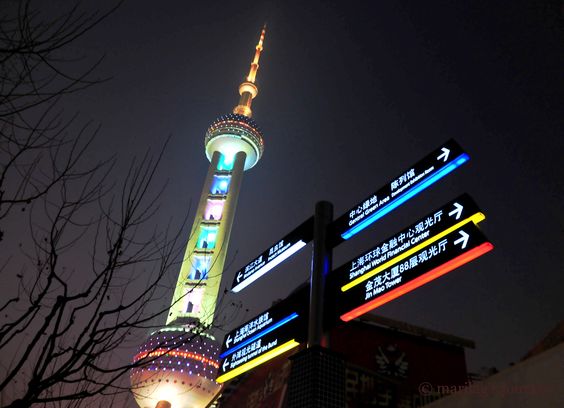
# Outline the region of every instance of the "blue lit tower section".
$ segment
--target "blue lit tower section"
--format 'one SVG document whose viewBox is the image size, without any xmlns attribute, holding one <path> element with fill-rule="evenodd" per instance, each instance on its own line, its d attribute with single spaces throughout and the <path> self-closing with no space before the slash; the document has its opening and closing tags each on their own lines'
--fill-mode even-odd
<svg viewBox="0 0 564 408">
<path fill-rule="evenodd" d="M 210 325 L 213 320 L 227 248 L 244 170 L 251 169 L 261 157 L 263 149 L 262 135 L 255 122 L 247 116 L 237 113 L 233 113 L 217 118 L 208 129 L 205 137 L 206 153 L 211 163 L 208 172 L 196 214 L 196 221 L 193 226 L 175 291 L 173 304 L 168 317 L 167 324 L 188 319 L 197 319 L 201 324 Z"/>
<path fill-rule="evenodd" d="M 154 408 L 159 404 L 165 407 L 169 402 L 173 408 L 206 407 L 219 392 L 220 386 L 215 380 L 218 367 L 219 344 L 210 333 L 195 334 L 203 328 L 210 327 L 213 321 L 229 239 L 244 171 L 253 167 L 261 158 L 264 147 L 262 134 L 252 117 L 251 103 L 259 92 L 255 82 L 265 34 L 263 28 L 247 78 L 239 87 L 240 100 L 233 113 L 221 116 L 212 123 L 205 135 L 205 151 L 210 164 L 204 184 L 165 327 L 153 333 L 141 347 L 133 361 L 152 359 L 151 363 L 142 368 L 133 369 L 131 373 L 132 391 L 139 406 L 143 408 Z"/>
</svg>

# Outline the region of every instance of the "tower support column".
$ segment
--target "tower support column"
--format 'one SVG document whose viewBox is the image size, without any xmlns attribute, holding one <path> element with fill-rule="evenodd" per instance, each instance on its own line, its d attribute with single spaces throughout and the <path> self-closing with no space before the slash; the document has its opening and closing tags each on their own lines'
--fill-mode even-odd
<svg viewBox="0 0 564 408">
<path fill-rule="evenodd" d="M 210 325 L 212 324 L 221 282 L 222 273 L 227 251 L 229 239 L 233 223 L 244 171 L 246 156 L 245 152 L 241 151 L 235 154 L 229 187 L 229 192 L 222 211 L 221 226 L 218 230 L 216 241 L 215 255 L 213 259 L 206 285 L 206 291 L 202 303 L 202 309 L 206 312 L 202 316 L 201 321 L 205 324 Z"/>
<path fill-rule="evenodd" d="M 220 344 L 214 337 L 213 323 L 230 234 L 235 214 L 243 173 L 257 164 L 264 150 L 263 136 L 256 122 L 252 118 L 251 101 L 258 95 L 258 88 L 255 83 L 259 60 L 263 47 L 265 31 L 263 27 L 248 76 L 239 87 L 240 100 L 233 113 L 220 116 L 208 127 L 204 139 L 205 152 L 210 164 L 196 211 L 195 220 L 189 237 L 165 327 L 150 334 L 132 360 L 136 363 L 131 372 L 131 382 L 137 404 L 142 407 L 171 408 L 203 408 L 211 405 L 222 386 L 214 381 L 219 367 L 219 352 Z M 157 353 L 164 358 L 154 359 L 152 353 Z"/>
</svg>

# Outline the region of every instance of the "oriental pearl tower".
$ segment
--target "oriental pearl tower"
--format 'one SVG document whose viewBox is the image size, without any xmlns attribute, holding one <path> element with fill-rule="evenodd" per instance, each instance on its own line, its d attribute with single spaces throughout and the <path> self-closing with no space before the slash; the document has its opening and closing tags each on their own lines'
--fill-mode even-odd
<svg viewBox="0 0 564 408">
<path fill-rule="evenodd" d="M 135 363 L 146 362 L 131 370 L 131 389 L 140 408 L 196 408 L 209 406 L 222 387 L 215 382 L 220 344 L 207 329 L 212 326 L 229 239 L 244 171 L 256 165 L 262 155 L 264 147 L 262 134 L 252 117 L 251 103 L 259 92 L 255 82 L 265 35 L 265 26 L 259 39 L 249 73 L 239 87 L 240 98 L 232 113 L 221 116 L 210 125 L 204 137 L 205 152 L 210 163 L 169 311 L 165 327 L 152 333 L 133 358 Z"/>
</svg>

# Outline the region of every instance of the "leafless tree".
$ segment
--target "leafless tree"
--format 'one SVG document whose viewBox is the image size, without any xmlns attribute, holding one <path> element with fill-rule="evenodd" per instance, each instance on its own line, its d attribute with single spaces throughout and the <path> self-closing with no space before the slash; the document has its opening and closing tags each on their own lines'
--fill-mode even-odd
<svg viewBox="0 0 564 408">
<path fill-rule="evenodd" d="M 93 75 L 102 58 L 90 64 L 77 75 L 67 66 L 74 61 L 65 54 L 68 47 L 110 14 L 115 8 L 105 13 L 84 14 L 79 12 L 78 5 L 58 17 L 45 19 L 42 13 L 34 9 L 31 0 L 23 1 L 3 0 L 0 4 L 0 136 L 0 219 L 5 218 L 15 205 L 28 204 L 46 194 L 58 183 L 84 174 L 76 167 L 95 132 L 89 134 L 89 126 L 85 125 L 78 134 L 69 137 L 67 132 L 75 122 L 76 117 L 66 118 L 58 111 L 58 102 L 66 95 L 79 91 L 102 81 Z M 80 59 L 74 63 L 83 63 Z"/>
<path fill-rule="evenodd" d="M 47 407 L 108 406 L 108 399 L 128 389 L 123 379 L 134 365 L 129 354 L 125 358 L 116 358 L 116 353 L 124 349 L 131 351 L 167 312 L 166 303 L 162 301 L 164 278 L 171 267 L 176 271 L 185 240 L 184 228 L 152 226 L 161 190 L 155 187 L 157 171 L 164 150 L 134 161 L 123 178 L 116 177 L 113 158 L 85 165 L 87 152 L 99 129 L 91 123 L 79 124 L 76 116 L 68 118 L 58 108 L 67 94 L 80 91 L 101 81 L 93 75 L 101 59 L 91 63 L 77 75 L 69 67 L 72 62 L 66 48 L 112 13 L 115 8 L 102 13 L 81 13 L 78 4 L 57 17 L 46 18 L 30 0 L 17 2 L 0 0 L 0 278 L 9 285 L 10 294 L 0 299 L 0 405 L 6 407 L 43 406 Z M 17 232 L 4 226 L 18 224 Z M 179 344 L 191 339 L 179 337 Z M 149 364 L 146 360 L 134 364 Z"/>
</svg>

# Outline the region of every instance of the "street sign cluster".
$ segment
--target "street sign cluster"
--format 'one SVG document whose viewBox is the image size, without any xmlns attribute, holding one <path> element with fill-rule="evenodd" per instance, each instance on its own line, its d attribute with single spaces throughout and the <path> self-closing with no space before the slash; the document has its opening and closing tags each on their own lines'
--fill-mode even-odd
<svg viewBox="0 0 564 408">
<path fill-rule="evenodd" d="M 326 288 L 332 288 L 338 317 L 345 322 L 352 320 L 437 278 L 492 250 L 493 246 L 476 226 L 486 218 L 468 194 L 464 194 L 429 213 L 401 231 L 391 236 L 332 271 L 328 274 L 333 283 Z M 306 340 L 307 322 L 308 286 L 237 328 L 226 336 L 220 356 L 223 360 L 217 382 L 224 382 L 297 346 Z M 468 161 L 469 157 L 455 141 L 449 140 L 338 218 L 327 227 L 329 237 L 325 246 L 332 248 L 350 238 Z M 315 219 L 311 217 L 236 273 L 232 288 L 232 292 L 239 292 L 302 248 L 313 239 Z"/>
<path fill-rule="evenodd" d="M 223 360 L 219 370 L 219 375 L 216 381 L 222 383 L 297 346 L 306 340 L 307 322 L 307 311 L 308 287 L 304 286 L 287 298 L 230 332 L 224 339 L 220 356 Z"/>
</svg>

